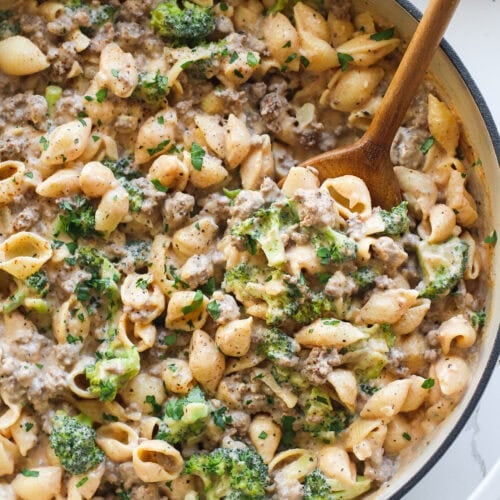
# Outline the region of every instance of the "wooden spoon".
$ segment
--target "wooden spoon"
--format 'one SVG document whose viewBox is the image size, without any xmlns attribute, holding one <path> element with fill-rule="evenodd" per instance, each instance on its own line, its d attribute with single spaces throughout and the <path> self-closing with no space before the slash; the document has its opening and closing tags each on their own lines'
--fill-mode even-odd
<svg viewBox="0 0 500 500">
<path fill-rule="evenodd" d="M 314 166 L 318 171 L 321 179 L 325 179 L 349 174 L 357 176 L 364 180 L 371 194 L 373 204 L 388 209 L 401 202 L 401 194 L 390 158 L 390 148 L 396 133 L 420 84 L 423 80 L 431 60 L 440 43 L 446 29 L 460 0 L 431 0 L 390 84 L 382 102 L 368 129 L 362 137 L 352 145 L 323 153 L 304 162 L 301 166 Z"/>
</svg>

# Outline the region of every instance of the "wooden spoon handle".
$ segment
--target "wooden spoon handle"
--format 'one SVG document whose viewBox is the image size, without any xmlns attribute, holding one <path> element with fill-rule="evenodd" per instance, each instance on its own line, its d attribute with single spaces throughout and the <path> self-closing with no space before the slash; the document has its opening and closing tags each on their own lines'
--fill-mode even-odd
<svg viewBox="0 0 500 500">
<path fill-rule="evenodd" d="M 369 143 L 381 149 L 389 148 L 416 92 L 418 87 L 423 80 L 431 60 L 441 41 L 445 31 L 460 0 L 431 0 L 416 30 L 396 72 L 389 86 L 382 103 L 364 137 Z"/>
</svg>

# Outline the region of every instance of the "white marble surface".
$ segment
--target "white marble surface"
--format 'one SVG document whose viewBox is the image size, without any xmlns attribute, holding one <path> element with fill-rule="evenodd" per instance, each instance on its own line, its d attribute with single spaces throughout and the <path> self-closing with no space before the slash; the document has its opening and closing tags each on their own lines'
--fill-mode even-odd
<svg viewBox="0 0 500 500">
<path fill-rule="evenodd" d="M 497 362 L 497 367 L 482 397 L 478 407 L 460 435 L 439 462 L 412 491 L 405 496 L 403 500 L 467 500 L 500 458 L 500 366 Z M 465 64 L 483 95 L 494 117 L 496 124 L 500 129 L 500 94 L 499 90 L 500 74 L 499 54 L 500 48 L 500 1 L 490 0 L 462 0 L 446 36 L 447 39 Z M 500 473 L 493 480 L 496 487 L 482 492 L 476 500 L 500 500 Z M 429 0 L 411 0 L 422 12 Z"/>
</svg>

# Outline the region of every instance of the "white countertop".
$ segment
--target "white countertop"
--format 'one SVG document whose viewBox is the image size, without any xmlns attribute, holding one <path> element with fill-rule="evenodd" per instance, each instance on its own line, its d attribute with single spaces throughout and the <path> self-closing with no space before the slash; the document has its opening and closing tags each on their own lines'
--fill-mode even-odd
<svg viewBox="0 0 500 500">
<path fill-rule="evenodd" d="M 434 468 L 405 496 L 403 500 L 467 500 L 500 457 L 500 368 L 499 363 L 474 413 L 458 438 Z M 458 54 L 471 74 L 484 97 L 497 124 L 500 129 L 500 60 L 498 54 L 500 50 L 500 1 L 490 0 L 462 0 L 445 37 Z M 492 480 L 496 487 L 479 493 L 475 500 L 500 500 L 500 473 Z M 428 4 L 428 0 L 411 0 L 422 12 Z"/>
</svg>

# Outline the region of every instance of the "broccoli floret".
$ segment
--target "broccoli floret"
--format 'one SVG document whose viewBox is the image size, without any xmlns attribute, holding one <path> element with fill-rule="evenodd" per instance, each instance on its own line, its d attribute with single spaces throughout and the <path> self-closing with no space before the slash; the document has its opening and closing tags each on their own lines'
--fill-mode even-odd
<svg viewBox="0 0 500 500">
<path fill-rule="evenodd" d="M 308 324 L 321 317 L 330 316 L 336 313 L 336 307 L 334 301 L 322 292 L 313 292 L 309 291 L 307 299 L 298 305 L 297 309 L 291 317 L 296 322 L 300 324 Z"/>
<path fill-rule="evenodd" d="M 391 235 L 400 235 L 409 231 L 410 221 L 408 217 L 408 202 L 405 201 L 388 211 L 381 209 L 379 213 L 381 217 L 385 227 L 382 234 Z"/>
<path fill-rule="evenodd" d="M 357 246 L 354 240 L 353 240 L 343 233 L 327 227 L 317 230 L 312 236 L 311 240 L 316 250 L 316 253 L 319 258 L 322 265 L 339 264 L 356 259 L 357 250 Z"/>
<path fill-rule="evenodd" d="M 91 296 L 91 290 L 98 292 L 100 296 L 104 296 L 107 300 L 107 320 L 112 320 L 116 314 L 119 308 L 120 292 L 117 284 L 120 278 L 120 274 L 111 262 L 95 248 L 89 247 L 82 247 L 78 249 L 77 262 L 81 268 L 90 273 L 92 277 L 77 284 L 75 291 L 78 299 L 82 301 L 90 300 Z"/>
<path fill-rule="evenodd" d="M 135 168 L 134 164 L 134 160 L 133 156 L 129 155 L 124 157 L 117 160 L 112 160 L 108 158 L 103 159 L 102 163 L 107 167 L 111 169 L 116 178 L 121 178 L 132 179 L 137 178 L 142 176 L 142 174 L 139 170 Z"/>
<path fill-rule="evenodd" d="M 362 267 L 358 269 L 351 275 L 355 282 L 358 287 L 358 291 L 365 291 L 375 286 L 374 280 L 380 275 L 375 269 L 368 267 Z"/>
<path fill-rule="evenodd" d="M 331 314 L 335 309 L 335 303 L 321 292 L 313 292 L 304 284 L 294 284 L 290 283 L 291 276 L 285 274 L 279 270 L 267 268 L 259 268 L 242 263 L 227 271 L 224 278 L 223 287 L 226 291 L 234 294 L 239 301 L 243 303 L 257 299 L 264 301 L 267 305 L 266 322 L 270 325 L 278 325 L 290 320 L 300 324 L 307 324 L 324 315 Z"/>
<path fill-rule="evenodd" d="M 49 310 L 49 306 L 45 298 L 49 290 L 49 284 L 47 276 L 44 271 L 38 271 L 24 280 L 15 279 L 17 290 L 2 304 L 1 309 L 6 315 L 21 306 L 35 311 L 39 313 L 47 313 Z"/>
<path fill-rule="evenodd" d="M 315 469 L 312 473 L 306 476 L 304 486 L 304 500 L 350 500 L 358 497 L 370 489 L 371 485 L 371 481 L 361 476 L 356 476 L 356 482 L 352 484 L 342 484 L 338 479 L 327 478 L 320 470 Z"/>
<path fill-rule="evenodd" d="M 363 329 L 370 337 L 351 345 L 343 356 L 343 363 L 347 364 L 351 370 L 353 370 L 357 378 L 360 383 L 366 383 L 371 380 L 378 378 L 388 361 L 387 355 L 390 348 L 394 346 L 395 340 L 395 336 L 390 325 L 386 324 L 378 324 L 368 328 Z"/>
<path fill-rule="evenodd" d="M 342 408 L 334 408 L 327 392 L 320 388 L 314 387 L 311 391 L 311 393 L 304 406 L 304 419 L 303 430 L 310 433 L 315 437 L 320 439 L 326 443 L 331 442 L 335 439 L 335 435 L 339 433 L 346 428 L 350 424 L 352 417 L 347 411 Z"/>
<path fill-rule="evenodd" d="M 81 474 L 86 472 L 103 461 L 105 457 L 104 453 L 97 445 L 95 441 L 96 433 L 92 427 L 88 417 L 81 415 L 77 417 L 72 417 L 62 412 L 55 415 L 52 421 L 52 431 L 49 437 L 50 445 L 56 455 L 59 459 L 63 468 L 68 472 L 72 474 Z"/>
<path fill-rule="evenodd" d="M 420 286 L 420 296 L 431 299 L 436 299 L 446 295 L 455 287 L 463 276 L 467 266 L 468 256 L 468 244 L 457 237 L 453 237 L 441 244 L 430 244 L 425 241 L 421 242 L 417 248 L 417 254 L 423 277 L 423 282 Z"/>
<path fill-rule="evenodd" d="M 304 484 L 304 500 L 332 500 L 333 496 L 332 491 L 327 481 L 327 479 L 322 472 L 317 469 L 316 468 L 313 472 L 306 476 Z"/>
<path fill-rule="evenodd" d="M 134 168 L 132 155 L 117 160 L 104 159 L 103 164 L 112 170 L 113 173 L 123 187 L 124 187 L 128 194 L 129 198 L 129 206 L 131 211 L 136 213 L 141 211 L 142 206 L 144 199 L 144 193 L 130 180 L 144 176 L 140 171 Z"/>
<path fill-rule="evenodd" d="M 215 17 L 212 9 L 194 4 L 186 0 L 181 0 L 180 3 L 176 0 L 168 0 L 159 4 L 156 8 L 151 11 L 151 27 L 168 40 L 179 45 L 183 45 L 194 46 L 207 39 L 210 34 L 215 30 Z"/>
<path fill-rule="evenodd" d="M 151 241 L 137 240 L 133 240 L 126 243 L 126 248 L 133 260 L 135 269 L 139 269 L 144 267 L 148 265 L 150 261 L 151 245 Z"/>
<path fill-rule="evenodd" d="M 261 248 L 266 256 L 269 265 L 273 267 L 280 266 L 286 261 L 285 249 L 283 241 L 281 237 L 283 231 L 298 223 L 299 219 L 295 209 L 291 202 L 287 202 L 283 207 L 281 204 L 273 204 L 267 208 L 262 208 L 258 210 L 249 218 L 233 226 L 232 231 L 232 235 L 241 238 L 245 243 L 246 250 L 251 254 L 255 254 L 258 248 Z"/>
<path fill-rule="evenodd" d="M 309 383 L 304 376 L 303 376 L 298 372 L 290 368 L 283 367 L 274 363 L 271 369 L 271 373 L 276 381 L 281 385 L 287 383 L 295 388 L 300 389 L 305 389 L 309 387 Z"/>
<path fill-rule="evenodd" d="M 300 0 L 275 0 L 274 5 L 268 9 L 268 13 L 274 14 L 280 12 L 286 11 L 285 14 L 291 16 L 293 11 L 294 5 Z M 317 10 L 319 10 L 317 5 L 310 5 Z M 323 2 L 320 0 L 317 3 L 319 4 Z"/>
<path fill-rule="evenodd" d="M 267 499 L 266 490 L 270 483 L 268 470 L 259 454 L 251 447 L 231 449 L 225 448 L 218 448 L 210 453 L 193 455 L 185 464 L 185 473 L 199 476 L 203 482 L 207 500 L 214 500 L 222 498 L 235 500 L 252 499 Z"/>
<path fill-rule="evenodd" d="M 286 362 L 295 357 L 296 354 L 300 349 L 297 343 L 293 338 L 277 329 L 278 328 L 271 328 L 265 330 L 257 346 L 257 351 L 261 354 L 265 355 L 268 359 L 273 361 L 278 364 L 283 361 Z"/>
<path fill-rule="evenodd" d="M 126 383 L 137 375 L 140 369 L 140 357 L 136 347 L 124 347 L 112 341 L 107 350 L 96 353 L 98 359 L 95 364 L 86 366 L 85 373 L 89 385 L 88 389 L 90 393 L 98 397 L 102 401 L 112 401 L 116 398 L 117 393 Z"/>
<path fill-rule="evenodd" d="M 150 108 L 155 110 L 161 108 L 165 103 L 165 99 L 168 92 L 168 77 L 160 74 L 159 70 L 155 73 L 140 73 L 138 84 L 133 93 L 133 97 L 143 102 Z"/>
<path fill-rule="evenodd" d="M 54 236 L 58 236 L 61 232 L 65 233 L 74 240 L 76 240 L 81 237 L 84 238 L 99 234 L 95 229 L 95 209 L 91 204 L 89 200 L 83 196 L 78 195 L 73 198 L 64 199 L 59 205 L 62 212 L 59 216 L 56 223 Z"/>
<path fill-rule="evenodd" d="M 471 316 L 471 321 L 473 326 L 479 328 L 484 327 L 486 320 L 486 313 L 485 309 L 484 309 L 473 312 Z"/>
<path fill-rule="evenodd" d="M 200 439 L 205 431 L 206 425 L 211 413 L 211 408 L 205 397 L 204 393 L 199 387 L 195 387 L 184 397 L 179 399 L 174 397 L 169 400 L 166 405 L 164 419 L 160 426 L 156 439 L 161 439 L 166 441 L 171 444 L 176 444 L 181 443 L 190 445 Z"/>
<path fill-rule="evenodd" d="M 89 25 L 84 26 L 80 26 L 80 29 L 86 36 L 91 37 L 95 36 L 100 26 L 101 26 L 108 22 L 112 22 L 117 10 L 114 6 L 108 5 L 93 6 L 89 5 L 83 0 L 70 0 L 65 2 L 67 8 L 74 11 L 83 9 L 87 13 L 90 22 Z"/>
<path fill-rule="evenodd" d="M 0 11 L 0 40 L 19 34 L 20 30 L 19 22 L 15 21 L 15 22 L 11 20 L 12 12 L 8 10 L 4 11 Z"/>
</svg>

